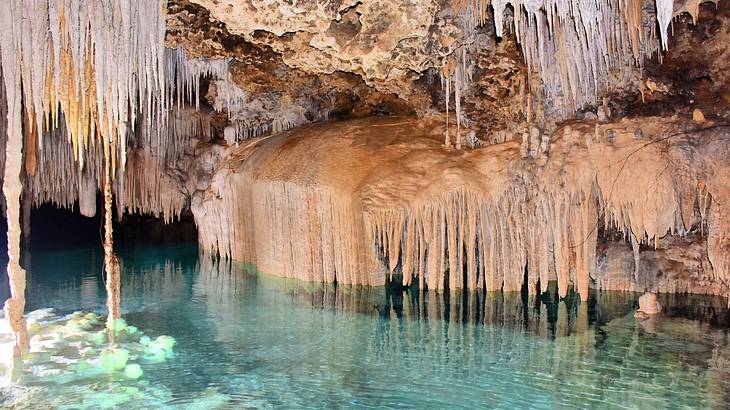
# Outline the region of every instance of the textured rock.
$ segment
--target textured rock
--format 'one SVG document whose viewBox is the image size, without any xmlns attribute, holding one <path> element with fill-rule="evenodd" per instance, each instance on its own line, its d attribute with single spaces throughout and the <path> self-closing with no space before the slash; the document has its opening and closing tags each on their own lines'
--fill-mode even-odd
<svg viewBox="0 0 730 410">
<path fill-rule="evenodd" d="M 452 32 L 442 33 L 433 28 L 435 16 L 440 7 L 437 1 L 419 1 L 397 2 L 381 0 L 363 2 L 342 0 L 330 0 L 325 2 L 299 1 L 230 1 L 226 2 L 199 0 L 194 2 L 207 8 L 213 17 L 225 23 L 229 30 L 244 37 L 248 42 L 267 44 L 282 55 L 286 64 L 309 73 L 332 73 L 339 71 L 361 74 L 367 83 L 383 91 L 394 92 L 405 99 L 411 92 L 405 79 L 416 79 L 419 73 L 430 66 L 439 66 L 433 62 L 440 57 L 438 50 L 453 47 L 454 37 L 460 36 L 456 29 L 449 27 Z"/>
<path fill-rule="evenodd" d="M 262 271 L 281 276 L 317 281 L 360 284 L 383 284 L 389 274 L 400 273 L 404 285 L 417 284 L 433 289 L 485 288 L 489 290 L 519 290 L 525 281 L 530 291 L 545 290 L 549 280 L 557 280 L 561 297 L 572 285 L 585 299 L 596 262 L 596 243 L 599 229 L 618 231 L 639 249 L 640 244 L 655 244 L 667 234 L 682 235 L 706 223 L 710 265 L 703 265 L 702 273 L 718 278 L 708 288 L 708 293 L 727 294 L 727 264 L 724 249 L 728 242 L 721 198 L 728 186 L 728 127 L 691 130 L 690 120 L 674 121 L 652 118 L 614 123 L 576 124 L 556 130 L 549 156 L 541 162 L 521 158 L 517 140 L 470 151 L 444 150 L 441 146 L 442 124 L 405 118 L 329 124 L 264 138 L 230 150 L 213 178 L 210 188 L 195 195 L 192 204 L 202 248 L 238 260 L 255 262 Z"/>
<path fill-rule="evenodd" d="M 311 72 L 285 63 L 283 52 L 274 50 L 268 42 L 249 38 L 242 35 L 231 33 L 223 22 L 216 20 L 205 8 L 185 0 L 173 0 L 168 3 L 166 43 L 168 47 L 183 47 L 188 59 L 232 59 L 229 65 L 230 78 L 210 78 L 209 85 L 202 83 L 209 90 L 204 93 L 206 102 L 221 112 L 227 112 L 231 124 L 238 129 L 239 134 L 254 136 L 270 132 L 276 132 L 314 121 L 326 120 L 331 117 L 361 117 L 376 114 L 412 114 L 415 106 L 424 105 L 426 89 L 422 88 L 411 88 L 415 97 L 410 105 L 390 92 L 380 92 L 366 85 L 361 76 L 344 71 L 328 72 Z M 242 101 L 232 105 L 226 97 L 230 87 L 236 87 L 233 91 L 239 93 Z M 220 88 L 224 88 L 222 101 L 221 96 Z M 221 79 L 231 84 L 222 84 Z"/>
<path fill-rule="evenodd" d="M 707 245 L 705 239 L 697 235 L 690 235 L 684 238 L 666 237 L 661 239 L 656 247 L 641 247 L 638 270 L 635 266 L 636 262 L 630 245 L 625 243 L 601 241 L 598 248 L 598 256 L 597 269 L 594 275 L 594 286 L 598 289 L 643 292 L 647 290 L 652 292 L 667 293 L 722 294 L 727 284 L 717 277 L 707 256 Z"/>
</svg>

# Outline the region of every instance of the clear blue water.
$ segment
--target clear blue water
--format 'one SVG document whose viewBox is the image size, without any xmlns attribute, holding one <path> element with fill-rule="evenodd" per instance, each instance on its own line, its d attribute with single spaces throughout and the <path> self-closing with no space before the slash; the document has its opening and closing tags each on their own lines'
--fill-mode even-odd
<svg viewBox="0 0 730 410">
<path fill-rule="evenodd" d="M 68 405 L 72 408 L 116 403 L 125 408 L 466 408 L 727 408 L 730 404 L 730 356 L 727 327 L 730 322 L 724 299 L 686 296 L 662 297 L 666 312 L 653 322 L 639 323 L 633 317 L 638 294 L 606 292 L 592 295 L 586 304 L 572 297 L 563 302 L 550 295 L 537 298 L 514 294 L 475 293 L 443 295 L 424 292 L 312 284 L 270 277 L 238 264 L 216 264 L 198 256 L 195 246 L 165 247 L 138 247 L 120 251 L 123 267 L 123 304 L 125 320 L 151 335 L 168 334 L 177 340 L 175 359 L 161 364 L 143 365 L 144 375 L 139 381 L 115 378 L 91 379 L 79 384 L 42 383 L 31 386 L 3 386 L 0 406 L 22 403 L 29 408 Z M 63 314 L 81 310 L 104 313 L 104 287 L 101 277 L 101 249 L 81 249 L 32 253 L 29 263 L 28 310 L 50 307 Z"/>
</svg>

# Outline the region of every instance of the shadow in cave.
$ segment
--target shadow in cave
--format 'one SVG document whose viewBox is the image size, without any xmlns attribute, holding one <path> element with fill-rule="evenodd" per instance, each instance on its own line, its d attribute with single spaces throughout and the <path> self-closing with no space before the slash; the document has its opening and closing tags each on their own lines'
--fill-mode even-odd
<svg viewBox="0 0 730 410">
<path fill-rule="evenodd" d="M 46 265 L 54 263 L 52 259 L 46 257 L 33 261 L 33 254 L 61 252 L 69 253 L 83 251 L 84 256 L 89 256 L 87 269 L 100 271 L 103 254 L 103 222 L 102 213 L 98 212 L 92 217 L 83 216 L 76 205 L 72 209 L 60 208 L 51 204 L 44 204 L 31 210 L 28 230 L 26 225 L 21 242 L 21 265 L 27 272 L 27 276 L 30 281 L 36 273 L 43 276 L 43 272 L 54 272 Z M 114 218 L 114 246 L 123 263 L 125 258 L 131 257 L 143 248 L 148 249 L 166 248 L 178 246 L 197 246 L 197 231 L 191 212 L 186 212 L 178 220 L 168 223 L 152 216 L 124 215 L 120 218 Z M 7 251 L 7 218 L 0 218 L 0 263 L 4 267 L 8 264 Z M 7 273 L 0 276 L 0 305 L 10 296 Z M 97 210 L 103 209 L 100 199 L 97 204 Z"/>
</svg>

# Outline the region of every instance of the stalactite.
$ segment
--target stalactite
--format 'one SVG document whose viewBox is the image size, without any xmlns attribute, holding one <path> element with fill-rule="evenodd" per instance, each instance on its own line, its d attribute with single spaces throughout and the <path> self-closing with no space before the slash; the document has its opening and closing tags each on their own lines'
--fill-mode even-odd
<svg viewBox="0 0 730 410">
<path fill-rule="evenodd" d="M 13 332 L 14 344 L 14 355 L 19 356 L 23 350 L 28 349 L 29 343 L 26 323 L 23 314 L 25 306 L 25 291 L 26 283 L 25 270 L 20 267 L 20 198 L 22 190 L 21 172 L 23 167 L 22 144 L 22 112 L 20 78 L 20 71 L 18 65 L 4 64 L 17 58 L 17 45 L 14 38 L 0 35 L 0 61 L 2 67 L 5 90 L 5 101 L 7 105 L 7 137 L 5 147 L 5 164 L 3 182 L 3 192 L 7 207 L 7 217 L 8 261 L 7 272 L 9 280 L 11 296 L 4 304 L 5 317 L 8 321 Z M 0 22 L 6 31 L 13 32 L 15 27 L 14 21 L 9 18 L 11 13 L 4 12 L 0 18 Z"/>
<path fill-rule="evenodd" d="M 5 36 L 17 38 L 17 55 L 11 60 L 4 60 L 4 65 L 17 65 L 21 67 L 25 109 L 28 119 L 27 128 L 32 136 L 39 136 L 58 124 L 60 111 L 64 113 L 65 126 L 80 166 L 84 164 L 83 154 L 86 148 L 98 136 L 111 142 L 113 170 L 124 168 L 126 127 L 135 122 L 139 112 L 146 111 L 148 120 L 142 125 L 151 132 L 166 121 L 168 100 L 165 96 L 164 69 L 164 1 L 126 2 L 120 5 L 110 1 L 12 0 L 8 16 L 15 24 L 18 30 Z M 32 166 L 32 156 L 28 156 L 28 165 Z"/>
<path fill-rule="evenodd" d="M 212 137 L 211 116 L 207 113 L 194 110 L 186 106 L 179 110 L 175 108 L 169 114 L 167 123 L 149 137 L 142 128 L 128 138 L 127 166 L 123 178 L 119 178 L 113 185 L 115 202 L 119 216 L 124 212 L 150 214 L 169 222 L 177 219 L 187 204 L 185 193 L 178 191 L 178 183 L 172 180 L 180 167 L 184 167 L 197 141 L 209 141 Z M 34 207 L 48 202 L 63 208 L 73 208 L 78 201 L 80 212 L 86 216 L 95 216 L 97 194 L 104 190 L 104 161 L 103 144 L 90 145 L 83 153 L 87 165 L 80 170 L 74 158 L 73 146 L 66 142 L 67 136 L 62 118 L 58 127 L 46 133 L 41 139 L 36 176 L 27 178 L 26 183 L 32 196 Z"/>
<path fill-rule="evenodd" d="M 450 131 L 449 124 L 449 110 L 450 88 L 450 84 L 451 80 L 450 77 L 450 73 L 448 70 L 444 73 L 445 83 L 446 81 L 445 90 L 446 94 L 445 95 L 446 117 L 445 138 L 445 142 L 444 144 L 447 148 L 451 146 L 449 131 Z"/>
<path fill-rule="evenodd" d="M 59 128 L 68 138 L 80 171 L 84 169 L 86 152 L 102 144 L 105 167 L 105 190 L 111 202 L 110 184 L 116 170 L 125 171 L 127 128 L 133 130 L 139 113 L 144 112 L 146 120 L 142 126 L 151 134 L 165 124 L 169 101 L 166 97 L 164 65 L 165 0 L 116 2 L 111 0 L 90 1 L 42 0 L 7 0 L 1 21 L 5 29 L 0 34 L 1 63 L 8 104 L 7 155 L 5 178 L 3 184 L 8 206 L 9 268 L 12 296 L 6 303 L 7 316 L 16 335 L 16 354 L 27 345 L 27 336 L 22 316 L 24 307 L 24 273 L 18 264 L 20 231 L 18 210 L 21 187 L 20 174 L 24 158 L 26 174 L 34 179 L 39 169 L 48 168 L 37 156 L 44 157 L 42 135 Z M 52 189 L 68 191 L 70 179 L 62 179 Z M 68 167 L 50 172 L 68 172 Z M 38 195 L 50 187 L 43 186 Z M 65 201 L 74 194 L 66 194 Z M 23 144 L 23 127 L 26 131 Z"/>
<path fill-rule="evenodd" d="M 446 123 L 445 132 L 445 146 L 450 148 L 451 144 L 449 121 L 450 102 L 453 82 L 454 103 L 455 107 L 456 127 L 455 145 L 456 149 L 462 149 L 462 134 L 461 129 L 464 119 L 462 108 L 462 98 L 470 84 L 469 64 L 467 48 L 464 46 L 454 52 L 453 58 L 447 59 L 440 73 L 442 88 L 445 94 Z"/>
<path fill-rule="evenodd" d="M 483 11 L 490 2 L 494 12 L 495 31 L 498 38 L 502 36 L 505 23 L 504 15 L 508 5 L 512 5 L 514 13 L 511 20 L 517 39 L 521 44 L 529 75 L 538 75 L 542 81 L 542 93 L 558 105 L 558 113 L 564 117 L 569 117 L 578 109 L 588 104 L 597 104 L 600 94 L 606 93 L 613 82 L 607 79 L 625 79 L 634 65 L 642 65 L 645 58 L 659 52 L 660 46 L 666 50 L 667 44 L 667 27 L 671 21 L 673 4 L 672 0 L 656 0 L 656 20 L 660 26 L 660 40 L 642 14 L 642 2 L 638 0 L 600 0 L 588 2 L 578 0 L 525 2 L 517 0 L 460 0 L 452 3 L 455 12 L 470 17 L 473 24 L 484 24 Z"/>
<path fill-rule="evenodd" d="M 673 16 L 674 0 L 656 0 L 656 16 L 660 31 L 661 37 L 662 48 L 667 51 L 668 45 L 668 37 L 667 30 Z"/>
<path fill-rule="evenodd" d="M 223 98 L 229 103 L 234 101 L 237 95 L 233 95 L 236 90 L 229 87 L 235 87 L 229 73 L 230 58 L 224 59 L 188 58 L 186 51 L 180 47 L 173 49 L 167 49 L 165 53 L 167 86 L 169 95 L 176 97 L 177 109 L 181 108 L 184 101 L 195 105 L 196 110 L 199 110 L 200 92 L 200 79 L 205 76 L 215 80 L 225 80 L 228 87 L 222 87 L 217 91 L 223 94 Z"/>
<path fill-rule="evenodd" d="M 114 329 L 114 322 L 121 317 L 121 311 L 120 284 L 121 282 L 119 261 L 113 250 L 112 202 L 112 197 L 111 164 L 110 155 L 105 155 L 104 178 L 104 269 L 106 274 L 106 278 L 105 282 L 107 295 L 107 315 L 108 313 L 107 326 L 110 329 Z M 105 143 L 105 150 L 111 149 L 110 145 Z M 114 332 L 113 330 L 108 333 L 113 340 Z"/>
<path fill-rule="evenodd" d="M 230 59 L 220 59 L 188 58 L 184 49 L 178 48 L 173 50 L 168 50 L 166 56 L 170 95 L 177 95 L 177 102 L 186 101 L 198 105 L 200 86 L 199 82 L 201 77 L 210 77 L 210 91 L 215 97 L 213 103 L 214 111 L 227 113 L 230 123 L 224 130 L 224 137 L 230 146 L 244 140 L 254 138 L 269 133 L 278 133 L 311 122 L 302 106 L 307 105 L 301 101 L 292 101 L 289 97 L 273 94 L 253 95 L 243 90 L 236 84 L 229 71 Z M 327 119 L 328 112 L 317 112 L 314 119 Z"/>
</svg>

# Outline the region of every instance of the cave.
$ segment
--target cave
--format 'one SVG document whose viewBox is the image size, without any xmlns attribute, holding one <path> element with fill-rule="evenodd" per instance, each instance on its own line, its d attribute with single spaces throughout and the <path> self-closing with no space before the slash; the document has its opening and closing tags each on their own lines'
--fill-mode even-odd
<svg viewBox="0 0 730 410">
<path fill-rule="evenodd" d="M 0 282 L 0 408 L 730 408 L 730 21 L 730 0 L 536 0 L 7 0 L 0 17 L 0 211 L 0 264 L 8 267 Z"/>
</svg>

